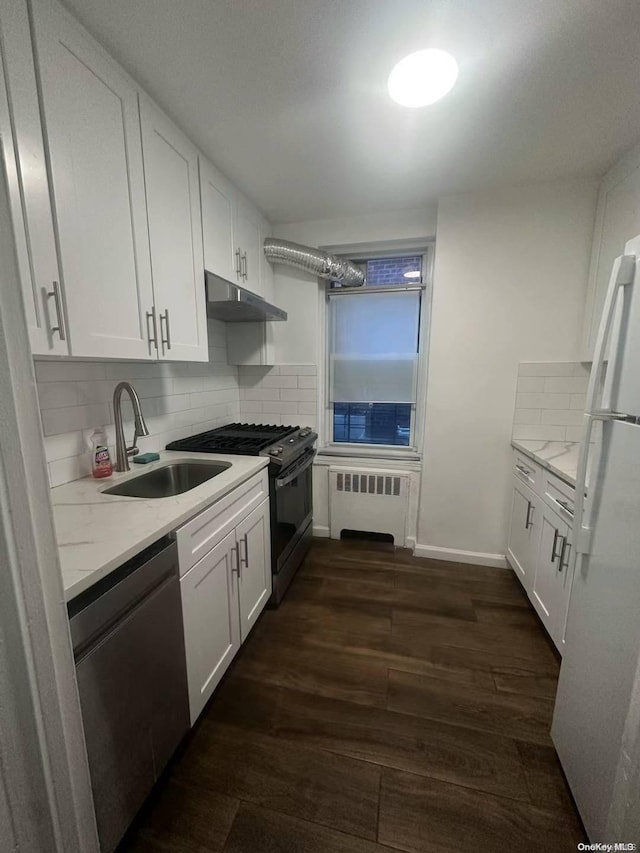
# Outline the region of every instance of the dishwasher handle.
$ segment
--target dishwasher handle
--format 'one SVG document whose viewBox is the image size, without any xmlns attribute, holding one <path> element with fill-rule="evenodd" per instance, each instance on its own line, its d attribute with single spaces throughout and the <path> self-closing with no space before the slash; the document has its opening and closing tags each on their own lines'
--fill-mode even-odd
<svg viewBox="0 0 640 853">
<path fill-rule="evenodd" d="M 144 550 L 69 603 L 68 608 L 72 644 L 76 661 L 85 654 L 108 632 L 170 576 L 178 576 L 178 558 L 176 541 L 165 537 Z"/>
</svg>

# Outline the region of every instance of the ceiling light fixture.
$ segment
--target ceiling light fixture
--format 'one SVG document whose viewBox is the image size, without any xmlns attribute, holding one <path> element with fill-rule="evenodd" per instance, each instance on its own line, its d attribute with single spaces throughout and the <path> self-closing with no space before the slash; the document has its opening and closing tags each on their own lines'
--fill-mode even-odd
<svg viewBox="0 0 640 853">
<path fill-rule="evenodd" d="M 445 96 L 455 84 L 458 74 L 458 65 L 452 55 L 445 51 L 437 49 L 425 49 L 410 54 L 396 64 L 388 77 L 388 90 L 391 98 L 402 106 L 416 108 L 431 104 Z"/>
<path fill-rule="evenodd" d="M 408 271 L 403 274 L 405 278 L 409 279 L 413 279 L 420 278 L 421 274 L 419 270 L 410 270 L 412 271 Z"/>
</svg>

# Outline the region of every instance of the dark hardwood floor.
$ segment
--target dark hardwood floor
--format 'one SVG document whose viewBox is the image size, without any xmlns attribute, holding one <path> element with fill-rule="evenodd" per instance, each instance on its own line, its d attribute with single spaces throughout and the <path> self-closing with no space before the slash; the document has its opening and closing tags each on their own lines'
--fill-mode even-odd
<svg viewBox="0 0 640 853">
<path fill-rule="evenodd" d="M 559 661 L 512 572 L 414 559 L 409 553 L 370 543 L 317 540 L 279 610 L 266 611 L 121 848 L 128 853 L 369 853 L 385 851 L 573 851 L 584 836 L 553 749 L 549 734 Z"/>
</svg>

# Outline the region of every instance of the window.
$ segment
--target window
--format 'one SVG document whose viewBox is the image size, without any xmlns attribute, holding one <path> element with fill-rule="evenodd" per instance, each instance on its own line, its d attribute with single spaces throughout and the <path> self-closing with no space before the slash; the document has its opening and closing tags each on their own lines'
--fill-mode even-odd
<svg viewBox="0 0 640 853">
<path fill-rule="evenodd" d="M 415 417 L 420 353 L 423 255 L 369 259 L 357 262 L 366 272 L 365 286 L 357 289 L 331 286 L 328 296 L 328 399 L 331 442 L 336 443 L 410 448 L 415 446 Z"/>
</svg>

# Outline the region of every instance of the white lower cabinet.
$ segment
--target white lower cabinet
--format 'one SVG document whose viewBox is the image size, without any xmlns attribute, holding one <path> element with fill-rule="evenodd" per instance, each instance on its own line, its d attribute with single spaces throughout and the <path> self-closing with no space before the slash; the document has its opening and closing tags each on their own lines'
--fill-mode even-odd
<svg viewBox="0 0 640 853">
<path fill-rule="evenodd" d="M 508 549 L 508 553 L 513 568 L 527 592 L 531 592 L 533 585 L 541 526 L 540 522 L 539 499 L 527 486 L 514 476 L 511 516 Z"/>
<path fill-rule="evenodd" d="M 262 611 L 271 594 L 272 582 L 270 551 L 269 504 L 268 498 L 248 516 L 236 529 L 239 564 L 239 603 L 241 639 L 244 642 L 255 622 Z"/>
<path fill-rule="evenodd" d="M 228 526 L 225 522 L 233 505 L 228 496 L 220 502 L 221 529 L 227 534 L 222 538 L 217 537 L 210 550 L 193 565 L 180 564 L 182 600 L 191 723 L 195 722 L 268 601 L 271 593 L 269 503 L 268 496 L 256 507 L 238 518 L 236 527 L 227 532 Z M 180 559 L 188 552 L 180 544 L 192 539 L 194 528 L 211 527 L 216 525 L 215 504 L 186 524 L 177 534 Z M 236 491 L 242 491 L 249 498 L 253 491 L 242 486 Z M 258 477 L 255 484 L 263 483 L 263 477 Z"/>
<path fill-rule="evenodd" d="M 524 473 L 521 458 L 517 454 L 513 477 L 511 513 L 507 559 L 523 586 L 533 606 L 558 650 L 562 654 L 574 563 L 571 522 L 573 506 L 573 488 L 546 471 L 544 475 L 534 463 L 530 463 Z M 525 484 L 524 479 L 535 487 Z"/>
</svg>

